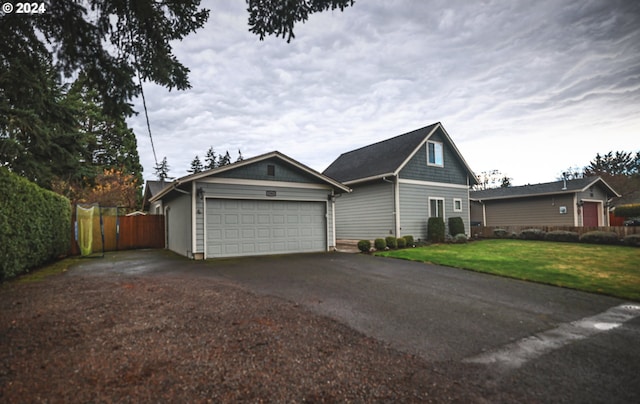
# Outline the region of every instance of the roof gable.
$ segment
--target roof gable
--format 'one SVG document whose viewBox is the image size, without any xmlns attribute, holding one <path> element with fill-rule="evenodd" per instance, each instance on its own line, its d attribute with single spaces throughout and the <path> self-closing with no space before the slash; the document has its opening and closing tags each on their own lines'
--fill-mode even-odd
<svg viewBox="0 0 640 404">
<path fill-rule="evenodd" d="M 592 186 L 597 185 L 603 187 L 608 196 L 619 196 L 618 193 L 599 177 L 587 177 L 582 179 L 567 180 L 565 185 L 565 181 L 562 180 L 553 182 L 513 187 L 509 187 L 490 189 L 470 192 L 470 199 L 475 200 L 482 200 L 503 199 L 518 198 L 534 196 L 583 192 Z"/>
<path fill-rule="evenodd" d="M 451 148 L 458 158 L 471 178 L 471 182 L 475 184 L 476 178 L 440 123 L 434 124 L 379 142 L 342 154 L 322 173 L 343 183 L 358 182 L 390 176 L 396 176 L 400 171 L 423 146 L 432 135 L 438 131 L 446 141 L 447 146 Z"/>
<path fill-rule="evenodd" d="M 250 166 L 260 162 L 272 160 L 273 161 L 279 161 L 291 168 L 292 172 L 296 170 L 300 172 L 299 178 L 311 179 L 315 179 L 317 183 L 324 183 L 342 192 L 348 192 L 352 191 L 348 187 L 333 179 L 328 177 L 285 155 L 277 151 L 268 153 L 227 165 L 182 177 L 169 184 L 159 193 L 152 198 L 151 201 L 158 200 L 178 187 L 191 182 L 204 178 L 214 176 L 233 178 L 238 178 L 231 173 L 235 170 L 241 170 L 246 169 Z"/>
</svg>

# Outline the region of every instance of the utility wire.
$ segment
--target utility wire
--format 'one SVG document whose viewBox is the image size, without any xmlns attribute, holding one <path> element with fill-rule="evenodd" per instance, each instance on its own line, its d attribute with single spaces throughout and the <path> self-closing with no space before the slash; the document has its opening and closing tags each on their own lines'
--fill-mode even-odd
<svg viewBox="0 0 640 404">
<path fill-rule="evenodd" d="M 144 93 L 142 83 L 140 76 L 139 71 L 137 71 L 137 74 L 139 82 L 140 88 L 143 104 L 144 111 L 145 113 L 146 123 L 150 140 L 156 167 L 158 166 L 158 162 L 156 153 L 153 141 L 150 125 L 149 117 Z"/>
</svg>

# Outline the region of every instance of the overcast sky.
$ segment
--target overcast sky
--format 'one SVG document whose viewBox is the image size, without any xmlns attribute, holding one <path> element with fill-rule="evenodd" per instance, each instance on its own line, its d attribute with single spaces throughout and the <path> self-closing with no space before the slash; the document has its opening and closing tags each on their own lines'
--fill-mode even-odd
<svg viewBox="0 0 640 404">
<path fill-rule="evenodd" d="M 292 42 L 271 36 L 263 41 L 248 31 L 246 3 L 240 0 L 204 1 L 212 13 L 204 29 L 174 45 L 175 54 L 190 70 L 191 90 L 170 91 L 146 82 L 144 86 L 151 128 L 158 160 L 166 155 L 172 177 L 184 176 L 196 154 L 202 159 L 211 145 L 219 154 L 228 150 L 235 161 L 239 148 L 245 158 L 276 150 L 320 172 L 344 152 L 441 121 L 474 173 L 496 169 L 512 178 L 514 185 L 554 181 L 567 167 L 587 165 L 598 152 L 640 150 L 640 1 L 632 0 L 476 0 L 357 0 L 352 8 L 312 15 L 308 22 L 296 26 Z M 154 160 L 140 99 L 134 103 L 140 114 L 128 121 L 136 134 L 145 179 L 154 179 Z"/>
</svg>

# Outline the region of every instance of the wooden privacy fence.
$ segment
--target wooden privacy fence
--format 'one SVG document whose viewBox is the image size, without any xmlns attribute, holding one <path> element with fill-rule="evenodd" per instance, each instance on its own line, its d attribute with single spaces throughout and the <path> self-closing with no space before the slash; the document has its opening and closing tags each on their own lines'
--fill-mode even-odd
<svg viewBox="0 0 640 404">
<path fill-rule="evenodd" d="M 103 216 L 102 220 L 104 228 L 104 251 L 111 251 L 135 249 L 148 248 L 164 248 L 165 244 L 164 219 L 164 215 L 142 215 L 138 216 Z M 92 232 L 94 254 L 102 251 L 102 237 L 100 225 L 100 217 L 97 215 L 93 217 Z M 79 255 L 80 251 L 76 239 L 75 216 L 72 221 L 71 237 L 72 241 L 70 255 Z"/>
<path fill-rule="evenodd" d="M 548 232 L 559 230 L 576 232 L 580 235 L 593 231 L 603 231 L 616 233 L 620 239 L 621 239 L 630 234 L 640 234 L 640 226 L 620 226 L 598 227 L 582 227 L 560 226 L 473 226 L 471 229 L 471 237 L 487 238 L 491 238 L 495 237 L 494 230 L 499 229 L 505 230 L 509 233 L 513 233 L 518 234 L 524 230 L 531 229 L 539 229 L 543 231 Z"/>
</svg>

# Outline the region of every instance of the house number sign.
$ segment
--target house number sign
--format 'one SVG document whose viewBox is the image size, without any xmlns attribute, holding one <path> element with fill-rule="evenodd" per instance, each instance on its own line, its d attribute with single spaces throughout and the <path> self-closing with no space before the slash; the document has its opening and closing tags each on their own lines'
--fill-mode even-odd
<svg viewBox="0 0 640 404">
<path fill-rule="evenodd" d="M 269 197 L 276 197 L 276 191 L 274 190 L 267 190 L 266 192 L 266 196 Z"/>
</svg>

